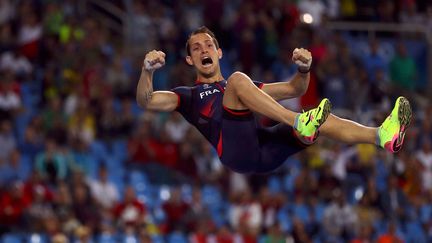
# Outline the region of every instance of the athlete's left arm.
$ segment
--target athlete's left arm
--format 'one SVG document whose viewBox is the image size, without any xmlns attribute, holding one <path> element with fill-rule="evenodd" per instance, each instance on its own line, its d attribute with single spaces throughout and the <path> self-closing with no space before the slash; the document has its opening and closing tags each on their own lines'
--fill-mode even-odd
<svg viewBox="0 0 432 243">
<path fill-rule="evenodd" d="M 307 50 L 302 48 L 296 48 L 293 52 L 292 60 L 298 65 L 298 72 L 288 81 L 272 83 L 268 84 L 264 84 L 261 89 L 266 93 L 276 100 L 280 100 L 298 97 L 306 93 L 309 84 L 310 76 L 309 72 L 312 61 L 312 57 L 311 53 Z"/>
</svg>

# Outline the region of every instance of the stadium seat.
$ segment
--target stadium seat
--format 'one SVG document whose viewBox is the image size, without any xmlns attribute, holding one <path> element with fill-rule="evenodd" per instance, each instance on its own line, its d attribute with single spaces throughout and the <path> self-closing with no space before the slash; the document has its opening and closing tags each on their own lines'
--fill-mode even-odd
<svg viewBox="0 0 432 243">
<path fill-rule="evenodd" d="M 133 235 L 125 235 L 121 238 L 123 238 L 122 241 L 122 243 L 138 243 L 138 239 Z"/>
<path fill-rule="evenodd" d="M 310 220 L 310 213 L 308 207 L 304 204 L 295 204 L 292 206 L 293 216 L 298 218 L 299 219 L 304 223 L 308 223 Z"/>
<path fill-rule="evenodd" d="M 277 193 L 281 191 L 282 189 L 282 184 L 280 178 L 277 176 L 271 176 L 268 181 L 268 185 L 270 192 L 275 193 Z"/>
<path fill-rule="evenodd" d="M 97 243 L 116 243 L 117 241 L 117 237 L 115 235 L 107 234 L 102 234 L 98 236 L 97 237 Z"/>
<path fill-rule="evenodd" d="M 179 232 L 175 232 L 173 233 L 168 235 L 167 238 L 167 243 L 186 243 L 188 242 L 187 237 L 183 234 Z"/>
<path fill-rule="evenodd" d="M 419 221 L 412 221 L 407 223 L 406 224 L 406 242 L 411 243 L 425 243 L 427 242 L 427 238 L 423 228 Z"/>
<path fill-rule="evenodd" d="M 160 235 L 152 235 L 151 238 L 153 243 L 164 243 L 164 240 L 162 236 Z"/>
<path fill-rule="evenodd" d="M 22 237 L 18 234 L 9 233 L 4 235 L 3 235 L 2 239 L 2 243 L 21 243 L 22 241 Z"/>
</svg>

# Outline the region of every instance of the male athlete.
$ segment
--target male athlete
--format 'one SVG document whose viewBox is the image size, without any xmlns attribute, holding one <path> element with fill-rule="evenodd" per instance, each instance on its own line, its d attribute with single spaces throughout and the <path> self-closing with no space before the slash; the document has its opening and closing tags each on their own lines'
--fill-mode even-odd
<svg viewBox="0 0 432 243">
<path fill-rule="evenodd" d="M 379 128 L 367 127 L 351 121 L 330 114 L 331 105 L 329 99 L 323 99 L 317 107 L 306 112 L 298 113 L 288 110 L 275 101 L 301 96 L 306 92 L 310 77 L 309 73 L 312 60 L 311 53 L 303 48 L 293 50 L 292 60 L 298 65 L 298 71 L 290 81 L 268 84 L 252 81 L 245 73 L 235 72 L 226 80 L 221 73 L 219 62 L 223 54 L 213 33 L 204 26 L 191 33 L 186 44 L 186 62 L 195 68 L 197 76 L 196 83 L 193 87 L 178 87 L 168 91 L 153 91 L 152 82 L 154 71 L 162 67 L 165 63 L 165 53 L 154 50 L 145 55 L 141 76 L 137 88 L 137 101 L 140 106 L 147 109 L 157 111 L 179 111 L 186 120 L 196 127 L 213 146 L 216 150 L 223 164 L 233 170 L 240 173 L 264 173 L 273 171 L 283 163 L 287 157 L 303 149 L 314 142 L 318 136 L 318 131 L 327 137 L 348 143 L 365 143 L 376 144 L 392 152 L 397 152 L 401 148 L 406 130 L 410 122 L 411 116 L 411 109 L 408 100 L 403 97 L 399 97 L 392 112 Z M 254 113 L 258 113 L 279 122 L 276 126 L 268 128 L 259 127 L 256 122 Z"/>
</svg>

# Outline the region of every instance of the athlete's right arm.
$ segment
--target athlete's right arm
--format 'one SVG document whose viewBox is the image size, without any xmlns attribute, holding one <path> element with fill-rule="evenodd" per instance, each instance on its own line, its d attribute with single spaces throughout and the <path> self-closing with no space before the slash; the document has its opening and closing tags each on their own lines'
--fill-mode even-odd
<svg viewBox="0 0 432 243">
<path fill-rule="evenodd" d="M 137 88 L 136 98 L 139 106 L 146 109 L 156 111 L 164 111 L 166 112 L 173 111 L 176 109 L 178 102 L 178 96 L 174 92 L 168 91 L 153 91 L 153 74 L 155 70 L 161 68 L 165 63 L 165 53 L 158 51 L 154 50 L 146 54 L 143 65 L 141 74 Z"/>
</svg>

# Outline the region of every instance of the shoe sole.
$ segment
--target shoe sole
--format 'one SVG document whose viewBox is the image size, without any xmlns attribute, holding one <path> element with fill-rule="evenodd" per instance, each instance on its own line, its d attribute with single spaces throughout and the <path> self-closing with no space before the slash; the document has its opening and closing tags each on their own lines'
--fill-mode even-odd
<svg viewBox="0 0 432 243">
<path fill-rule="evenodd" d="M 330 100 L 326 99 L 324 105 L 322 107 L 322 114 L 320 118 L 321 119 L 317 119 L 318 124 L 317 129 L 325 122 L 331 112 L 331 104 Z"/>
<path fill-rule="evenodd" d="M 401 97 L 399 100 L 398 118 L 400 123 L 400 129 L 397 140 L 396 141 L 397 147 L 401 146 L 402 145 L 406 130 L 410 124 L 412 115 L 412 110 L 409 101 L 405 97 Z"/>
</svg>

